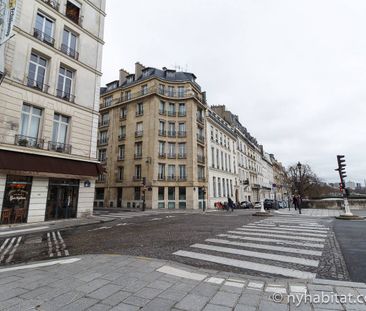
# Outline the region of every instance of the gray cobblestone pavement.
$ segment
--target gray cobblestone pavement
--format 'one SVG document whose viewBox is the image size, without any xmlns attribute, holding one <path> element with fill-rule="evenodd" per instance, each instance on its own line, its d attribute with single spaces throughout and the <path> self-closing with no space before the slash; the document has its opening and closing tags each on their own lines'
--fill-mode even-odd
<svg viewBox="0 0 366 311">
<path fill-rule="evenodd" d="M 270 279 L 196 268 L 168 261 L 119 255 L 89 255 L 58 260 L 58 265 L 49 260 L 28 266 L 16 266 L 0 269 L 0 310 L 144 310 L 162 311 L 167 310 L 191 310 L 204 311 L 235 310 L 255 311 L 267 310 L 271 311 L 284 310 L 366 310 L 364 298 L 357 303 L 353 301 L 331 301 L 326 304 L 316 300 L 316 297 L 322 295 L 331 299 L 341 299 L 343 295 L 353 295 L 354 300 L 359 295 L 366 295 L 366 284 L 318 279 L 307 281 L 291 279 Z M 292 297 L 303 298 L 305 293 L 309 294 L 308 301 L 297 306 L 298 302 Z M 311 304 L 310 299 L 315 299 Z"/>
</svg>

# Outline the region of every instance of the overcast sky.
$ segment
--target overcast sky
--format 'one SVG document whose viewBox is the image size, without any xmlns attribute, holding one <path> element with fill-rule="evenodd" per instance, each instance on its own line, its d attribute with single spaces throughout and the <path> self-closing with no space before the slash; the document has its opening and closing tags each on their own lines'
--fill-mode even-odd
<svg viewBox="0 0 366 311">
<path fill-rule="evenodd" d="M 196 74 L 198 82 L 207 93 L 209 105 L 223 104 L 234 113 L 238 114 L 241 121 L 265 148 L 267 152 L 272 153 L 287 166 L 297 162 L 308 163 L 319 176 L 327 181 L 337 181 L 338 177 L 334 169 L 336 165 L 336 154 L 346 154 L 348 178 L 362 183 L 366 176 L 366 19 L 366 0 L 135 0 L 131 1 L 107 0 L 107 11 L 103 65 L 103 83 L 117 79 L 120 67 L 133 73 L 135 61 L 140 61 L 144 66 L 173 68 L 178 66 Z"/>
</svg>

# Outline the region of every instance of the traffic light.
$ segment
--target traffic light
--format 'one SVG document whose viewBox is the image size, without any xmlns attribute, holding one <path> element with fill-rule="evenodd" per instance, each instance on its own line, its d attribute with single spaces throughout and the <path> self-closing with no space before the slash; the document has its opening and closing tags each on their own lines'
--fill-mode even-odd
<svg viewBox="0 0 366 311">
<path fill-rule="evenodd" d="M 345 169 L 346 166 L 344 157 L 346 156 L 342 155 L 337 155 L 338 168 L 336 169 L 335 170 L 339 172 L 340 177 L 342 185 L 343 189 L 344 187 L 344 178 L 347 177 Z"/>
</svg>

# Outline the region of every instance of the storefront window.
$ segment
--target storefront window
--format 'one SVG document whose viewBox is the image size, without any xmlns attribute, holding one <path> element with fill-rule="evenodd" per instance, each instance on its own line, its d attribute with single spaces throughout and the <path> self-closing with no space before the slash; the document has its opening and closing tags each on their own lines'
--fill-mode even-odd
<svg viewBox="0 0 366 311">
<path fill-rule="evenodd" d="M 46 214 L 45 219 L 50 220 L 66 218 L 76 218 L 77 214 L 77 208 L 79 189 L 79 180 L 69 179 L 50 179 L 49 184 L 47 201 Z"/>
<path fill-rule="evenodd" d="M 23 223 L 27 222 L 28 213 L 32 181 L 32 177 L 20 176 L 8 175 L 7 177 L 4 195 L 2 212 L 1 223 L 4 224 L 19 223 Z"/>
</svg>

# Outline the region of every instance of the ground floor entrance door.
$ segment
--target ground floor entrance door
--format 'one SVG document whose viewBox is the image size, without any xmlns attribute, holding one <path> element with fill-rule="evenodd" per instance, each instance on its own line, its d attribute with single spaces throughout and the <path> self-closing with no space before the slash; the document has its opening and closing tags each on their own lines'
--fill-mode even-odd
<svg viewBox="0 0 366 311">
<path fill-rule="evenodd" d="M 76 218 L 77 212 L 77 208 L 79 189 L 79 180 L 69 179 L 50 179 L 49 184 L 48 194 L 47 201 L 46 214 L 45 219 L 50 220 L 72 218 Z"/>
</svg>

